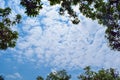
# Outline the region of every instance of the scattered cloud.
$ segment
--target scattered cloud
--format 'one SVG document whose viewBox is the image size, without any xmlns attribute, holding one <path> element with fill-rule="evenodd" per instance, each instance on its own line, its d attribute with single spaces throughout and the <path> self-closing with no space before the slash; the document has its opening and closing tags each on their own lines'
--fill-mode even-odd
<svg viewBox="0 0 120 80">
<path fill-rule="evenodd" d="M 1 8 L 4 8 L 5 4 L 5 1 L 4 0 L 0 0 L 0 3 L 3 3 L 1 4 L 0 5 Z"/>
<path fill-rule="evenodd" d="M 36 18 L 32 18 L 24 16 L 23 18 L 24 20 L 21 25 L 22 26 L 18 27 L 19 37 L 16 48 L 10 50 L 15 54 L 11 54 L 18 60 L 24 62 L 23 58 L 29 61 L 34 63 L 35 62 L 38 67 L 42 64 L 46 66 L 50 66 L 53 68 L 62 68 L 77 69 L 82 68 L 89 65 L 91 66 L 98 67 L 106 67 L 104 68 L 114 67 L 120 69 L 120 65 L 119 60 L 120 62 L 120 56 L 119 52 L 110 50 L 107 41 L 104 36 L 105 34 L 105 27 L 102 27 L 104 26 L 98 24 L 97 21 L 93 21 L 89 19 L 82 16 L 82 14 L 79 15 L 82 22 L 77 25 L 72 24 L 68 19 L 67 17 L 61 16 L 57 13 L 58 8 L 47 6 L 44 5 L 44 9 L 42 10 L 41 11 L 40 15 Z M 17 9 L 14 9 L 16 7 L 12 6 L 15 4 L 16 5 L 15 6 L 19 4 L 14 0 L 9 0 L 14 3 L 13 5 L 9 5 L 15 10 L 13 12 L 19 13 L 23 14 L 24 10 L 21 10 L 21 6 L 17 6 Z M 57 5 L 56 5 L 56 6 L 60 7 Z"/>
<path fill-rule="evenodd" d="M 5 79 L 6 77 L 6 80 L 22 80 L 22 75 L 21 77 L 20 73 L 16 72 L 16 73 L 6 75 Z"/>
</svg>

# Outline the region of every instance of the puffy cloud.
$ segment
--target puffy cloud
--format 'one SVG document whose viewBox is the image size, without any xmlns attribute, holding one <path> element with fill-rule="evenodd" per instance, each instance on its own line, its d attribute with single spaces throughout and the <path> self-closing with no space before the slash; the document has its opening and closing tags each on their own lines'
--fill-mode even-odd
<svg viewBox="0 0 120 80">
<path fill-rule="evenodd" d="M 4 0 L 0 0 L 0 8 L 4 8 L 5 6 L 5 1 Z"/>
<path fill-rule="evenodd" d="M 97 23 L 97 21 L 93 21 L 89 19 L 82 16 L 82 14 L 79 15 L 81 21 L 82 22 L 77 25 L 73 25 L 70 21 L 69 22 L 67 17 L 61 16 L 57 13 L 58 8 L 52 7 L 44 5 L 44 9 L 40 11 L 40 16 L 39 16 L 36 18 L 23 17 L 23 21 L 24 20 L 21 25 L 18 29 L 20 33 L 18 42 L 16 48 L 11 50 L 11 52 L 13 52 L 16 59 L 21 60 L 24 58 L 25 59 L 31 62 L 33 62 L 37 63 L 37 66 L 40 66 L 41 64 L 46 66 L 50 66 L 53 68 L 64 68 L 75 69 L 82 68 L 86 66 L 90 65 L 94 67 L 103 67 L 107 68 L 112 67 L 119 68 L 120 62 L 119 64 L 120 58 L 119 60 L 120 55 L 119 52 L 110 50 L 110 49 L 107 44 L 107 42 L 104 36 L 105 30 L 105 28 Z M 20 8 L 21 9 L 19 5 L 17 9 L 17 10 L 13 8 L 15 11 L 15 12 L 19 13 Z M 18 5 L 16 2 L 16 0 L 13 4 Z M 10 0 L 13 1 L 14 1 L 14 0 Z"/>
<path fill-rule="evenodd" d="M 20 0 L 7 0 L 9 1 L 5 1 L 7 7 L 10 7 L 12 10 L 12 14 L 10 15 L 14 16 L 16 14 L 22 14 L 20 15 L 25 16 L 24 12 L 25 10 L 20 4 Z"/>
<path fill-rule="evenodd" d="M 6 75 L 6 80 L 22 80 L 22 75 L 21 77 L 20 73 L 16 72 L 16 73 Z"/>
</svg>

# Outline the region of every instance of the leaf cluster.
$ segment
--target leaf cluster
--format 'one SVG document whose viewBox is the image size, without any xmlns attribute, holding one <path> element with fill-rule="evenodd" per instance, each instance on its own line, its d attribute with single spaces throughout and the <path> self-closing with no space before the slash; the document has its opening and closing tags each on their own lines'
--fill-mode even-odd
<svg viewBox="0 0 120 80">
<path fill-rule="evenodd" d="M 1 74 L 0 76 L 0 80 L 4 80 L 4 78 Z"/>
<path fill-rule="evenodd" d="M 90 67 L 91 66 L 88 66 L 84 68 L 84 72 L 78 76 L 78 80 L 120 80 L 120 77 L 119 72 L 112 68 L 108 69 L 105 69 L 103 68 L 97 71 L 92 71 Z M 59 70 L 61 71 L 52 72 L 49 74 L 45 80 L 70 80 L 71 76 L 70 74 L 69 76 L 65 70 Z M 45 79 L 40 76 L 39 76 L 35 79 L 39 80 L 43 80 Z"/>
<path fill-rule="evenodd" d="M 45 80 L 68 80 L 71 78 L 71 75 L 68 75 L 66 71 L 67 70 L 59 70 L 61 71 L 52 72 L 47 76 Z M 41 76 L 39 76 L 38 75 L 37 80 L 44 80 Z"/>
<path fill-rule="evenodd" d="M 9 14 L 11 13 L 11 9 L 8 7 L 4 9 L 0 8 L 0 49 L 5 50 L 9 47 L 15 47 L 17 38 L 18 38 L 18 32 L 12 30 L 11 27 L 12 26 L 18 24 L 16 23 L 20 23 L 21 17 L 18 13 L 13 21 L 9 18 Z"/>
<path fill-rule="evenodd" d="M 26 9 L 25 13 L 29 16 L 33 16 L 34 17 L 38 15 L 40 10 L 41 8 L 42 10 L 42 5 L 41 0 L 21 0 L 20 4 L 24 7 L 26 8 Z"/>
<path fill-rule="evenodd" d="M 97 72 L 91 71 L 90 67 L 89 66 L 83 69 L 85 70 L 84 74 L 80 74 L 82 75 L 78 76 L 78 79 L 83 80 L 120 80 L 120 76 L 118 72 L 116 72 L 116 70 L 112 68 L 108 69 L 104 70 L 106 69 L 102 69 Z"/>
</svg>

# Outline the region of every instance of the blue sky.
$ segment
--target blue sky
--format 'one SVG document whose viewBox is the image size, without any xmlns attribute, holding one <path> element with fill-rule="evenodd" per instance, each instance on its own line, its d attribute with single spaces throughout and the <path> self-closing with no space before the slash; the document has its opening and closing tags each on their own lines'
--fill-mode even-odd
<svg viewBox="0 0 120 80">
<path fill-rule="evenodd" d="M 117 69 L 120 70 L 120 52 L 110 50 L 107 41 L 104 36 L 105 31 L 105 27 L 101 25 L 98 24 L 97 21 L 92 21 L 91 19 L 85 18 L 81 13 L 80 15 L 78 10 L 77 9 L 77 5 L 74 9 L 78 12 L 81 22 L 77 25 L 72 24 L 67 15 L 63 16 L 59 16 L 58 11 L 59 5 L 53 6 L 49 6 L 49 3 L 45 2 L 48 0 L 42 0 L 44 4 L 43 8 L 40 12 L 39 16 L 38 16 L 34 18 L 27 17 L 24 13 L 24 8 L 21 8 L 23 7 L 19 5 L 20 0 L 0 0 L 0 7 L 5 8 L 3 7 L 8 7 L 7 6 L 12 8 L 12 12 L 10 16 L 14 17 L 14 15 L 18 13 L 22 15 L 23 16 L 22 23 L 11 28 L 19 32 L 19 39 L 17 40 L 17 44 L 15 48 L 10 48 L 4 51 L 0 50 L 0 74 L 2 74 L 5 78 L 5 80 L 35 80 L 38 75 L 45 76 L 52 71 L 57 70 L 66 69 L 69 74 L 73 75 L 71 79 L 75 80 L 76 78 L 85 66 L 91 66 L 93 70 L 99 69 L 102 68 L 108 68 L 112 67 Z"/>
</svg>

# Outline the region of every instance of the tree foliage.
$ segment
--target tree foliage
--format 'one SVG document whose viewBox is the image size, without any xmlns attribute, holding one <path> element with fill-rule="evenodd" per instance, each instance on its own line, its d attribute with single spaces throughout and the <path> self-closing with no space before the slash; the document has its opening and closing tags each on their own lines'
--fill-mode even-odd
<svg viewBox="0 0 120 80">
<path fill-rule="evenodd" d="M 80 14 L 81 13 L 85 16 L 92 19 L 93 20 L 97 20 L 99 24 L 101 24 L 107 27 L 106 32 L 105 38 L 106 37 L 108 39 L 109 45 L 111 48 L 111 49 L 120 51 L 120 0 L 107 0 L 105 3 L 105 0 L 47 0 L 49 1 L 51 6 L 58 4 L 61 5 L 60 10 L 59 8 L 59 13 L 60 15 L 64 15 L 66 11 L 68 13 L 70 18 L 73 23 L 74 24 L 78 24 L 80 21 L 78 17 L 78 16 L 74 10 L 72 6 L 74 6 L 78 5 L 79 7 Z M 38 11 L 42 8 L 41 1 L 39 0 L 21 0 L 21 4 L 26 8 L 26 12 L 28 15 L 29 16 L 35 15 L 35 16 L 40 12 Z M 39 4 L 37 7 L 38 2 Z M 33 7 L 34 6 L 36 7 Z"/>
<path fill-rule="evenodd" d="M 89 66 L 83 69 L 85 70 L 84 74 L 81 74 L 78 78 L 78 79 L 83 80 L 120 80 L 120 75 L 119 74 L 116 70 L 112 68 L 108 69 L 104 70 L 106 69 L 102 69 L 97 72 L 91 71 L 90 67 Z"/>
<path fill-rule="evenodd" d="M 47 76 L 45 80 L 66 80 L 70 80 L 71 76 L 72 75 L 68 75 L 66 71 L 67 70 L 59 70 L 61 71 L 52 72 L 48 75 Z M 37 80 L 44 80 L 41 76 L 39 76 L 38 75 Z"/>
<path fill-rule="evenodd" d="M 35 79 L 40 80 L 45 80 L 40 76 L 39 76 Z"/>
<path fill-rule="evenodd" d="M 26 9 L 25 13 L 29 16 L 33 16 L 33 17 L 39 14 L 40 9 L 42 9 L 42 7 L 41 0 L 21 0 L 21 3 L 20 4 L 26 8 Z"/>
<path fill-rule="evenodd" d="M 11 27 L 12 26 L 18 24 L 16 23 L 20 23 L 21 16 L 18 14 L 16 16 L 14 20 L 12 21 L 9 17 L 10 12 L 11 14 L 11 9 L 8 7 L 4 9 L 0 8 L 0 49 L 4 50 L 8 48 L 9 47 L 15 47 L 16 41 L 18 37 L 18 32 L 12 30 Z"/>
<path fill-rule="evenodd" d="M 112 68 L 108 69 L 105 69 L 103 68 L 97 71 L 92 71 L 90 67 L 88 66 L 84 68 L 84 73 L 83 73 L 78 76 L 78 80 L 120 80 L 120 77 L 119 72 Z M 64 70 L 60 70 L 62 71 L 52 72 L 50 73 L 45 80 L 72 80 L 70 79 L 71 77 L 71 75 L 68 75 L 66 71 Z M 44 80 L 41 76 L 39 76 L 38 75 L 37 80 Z"/>
<path fill-rule="evenodd" d="M 0 76 L 0 80 L 4 80 L 3 76 L 1 74 Z"/>
<path fill-rule="evenodd" d="M 71 78 L 70 74 L 69 76 L 65 70 L 60 70 L 62 71 L 52 72 L 47 76 L 46 80 L 69 80 Z"/>
</svg>

